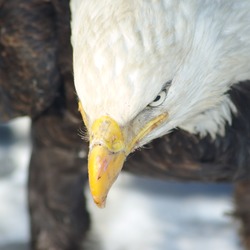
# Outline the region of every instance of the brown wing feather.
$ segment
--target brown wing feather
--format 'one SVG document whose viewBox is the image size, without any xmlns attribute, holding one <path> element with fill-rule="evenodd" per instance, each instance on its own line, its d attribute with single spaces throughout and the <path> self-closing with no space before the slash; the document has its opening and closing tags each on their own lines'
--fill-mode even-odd
<svg viewBox="0 0 250 250">
<path fill-rule="evenodd" d="M 57 63 L 57 44 L 55 21 L 55 13 L 54 8 L 50 1 L 31 0 L 23 1 L 14 0 L 6 1 L 1 2 L 0 15 L 0 26 L 1 30 L 0 39 L 0 120 L 3 121 L 17 116 L 26 115 L 35 116 L 49 106 L 55 97 L 59 84 L 59 71 Z"/>
</svg>

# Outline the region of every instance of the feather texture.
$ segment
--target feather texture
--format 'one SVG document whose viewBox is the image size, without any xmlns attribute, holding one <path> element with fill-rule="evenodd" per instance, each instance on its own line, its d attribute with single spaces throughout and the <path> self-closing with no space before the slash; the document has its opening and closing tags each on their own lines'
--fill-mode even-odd
<svg viewBox="0 0 250 250">
<path fill-rule="evenodd" d="M 169 112 L 169 118 L 164 125 L 156 129 L 141 141 L 142 145 L 169 132 L 176 127 L 180 127 L 192 133 L 197 133 L 203 136 L 209 134 L 214 138 L 218 135 L 223 135 L 226 123 L 231 123 L 233 113 L 237 112 L 236 108 L 226 94 L 233 84 L 246 80 L 250 78 L 250 19 L 249 15 L 250 7 L 250 2 L 246 0 L 236 2 L 232 0 L 212 1 L 193 0 L 189 1 L 179 0 L 167 0 L 103 1 L 76 1 L 79 5 L 73 13 L 72 28 L 72 43 L 74 51 L 74 72 L 76 91 L 89 118 L 91 124 L 94 120 L 103 115 L 108 115 L 112 117 L 123 126 L 140 118 L 140 126 L 148 122 L 148 117 L 158 116 L 161 112 Z M 149 111 L 147 105 L 153 101 L 162 88 L 164 83 L 173 80 L 165 102 L 160 106 Z"/>
</svg>

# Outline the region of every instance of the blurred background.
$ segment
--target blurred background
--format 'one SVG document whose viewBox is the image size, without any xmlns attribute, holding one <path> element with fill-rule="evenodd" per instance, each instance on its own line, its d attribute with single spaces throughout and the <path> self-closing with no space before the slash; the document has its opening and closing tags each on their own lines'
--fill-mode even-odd
<svg viewBox="0 0 250 250">
<path fill-rule="evenodd" d="M 106 208 L 101 210 L 95 207 L 90 197 L 88 187 L 85 189 L 92 218 L 92 228 L 90 232 L 84 249 L 93 250 L 201 250 L 241 250 L 239 238 L 237 234 L 239 224 L 229 215 L 233 210 L 233 201 L 232 197 L 233 186 L 226 184 L 174 183 L 136 177 L 128 174 L 122 174 L 110 192 Z M 0 250 L 28 250 L 29 234 L 29 219 L 27 207 L 27 183 L 28 165 L 31 153 L 30 122 L 29 118 L 19 118 L 6 125 L 0 125 Z"/>
</svg>

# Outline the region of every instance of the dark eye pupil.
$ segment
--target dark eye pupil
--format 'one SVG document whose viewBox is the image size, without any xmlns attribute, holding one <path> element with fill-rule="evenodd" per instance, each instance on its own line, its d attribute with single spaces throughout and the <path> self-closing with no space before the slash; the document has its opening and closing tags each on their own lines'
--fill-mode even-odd
<svg viewBox="0 0 250 250">
<path fill-rule="evenodd" d="M 156 102 L 160 100 L 161 96 L 159 95 L 158 95 L 153 102 Z"/>
</svg>

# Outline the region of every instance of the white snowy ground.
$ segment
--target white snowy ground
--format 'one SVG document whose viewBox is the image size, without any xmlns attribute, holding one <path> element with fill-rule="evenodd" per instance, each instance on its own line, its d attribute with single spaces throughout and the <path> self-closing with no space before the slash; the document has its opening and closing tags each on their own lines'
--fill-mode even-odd
<svg viewBox="0 0 250 250">
<path fill-rule="evenodd" d="M 87 245 L 89 250 L 241 250 L 237 233 L 237 223 L 227 214 L 233 210 L 232 199 L 232 187 L 227 185 L 181 184 L 145 179 L 123 174 L 111 191 L 106 208 L 102 210 L 95 207 L 89 195 L 88 188 L 86 190 L 92 215 L 93 224 Z M 11 137 L 11 131 L 7 129 L 0 129 L 0 250 L 28 250 L 29 233 L 26 192 L 27 168 L 31 148 L 29 140 L 29 119 L 19 119 L 11 124 L 15 132 Z"/>
</svg>

